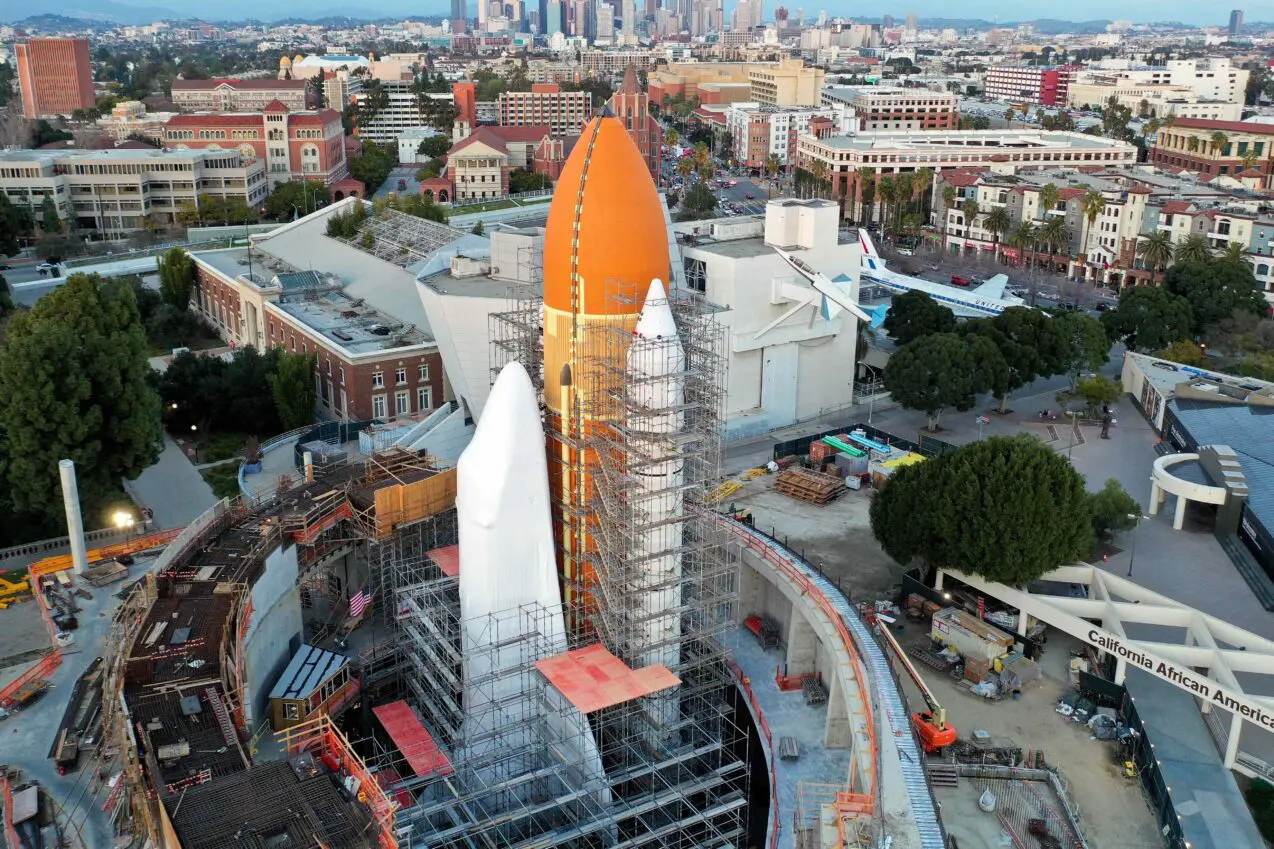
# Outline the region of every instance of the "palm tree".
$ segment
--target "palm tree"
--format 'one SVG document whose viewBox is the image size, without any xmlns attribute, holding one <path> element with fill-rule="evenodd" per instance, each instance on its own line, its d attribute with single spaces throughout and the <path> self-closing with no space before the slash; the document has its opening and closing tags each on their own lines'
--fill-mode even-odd
<svg viewBox="0 0 1274 849">
<path fill-rule="evenodd" d="M 895 210 L 894 217 L 895 225 L 899 222 L 902 213 L 909 204 L 914 195 L 914 173 L 901 173 L 895 179 Z"/>
<path fill-rule="evenodd" d="M 823 160 L 815 159 L 811 164 L 810 172 L 815 184 L 814 188 L 816 197 L 821 197 L 828 172 L 828 166 Z"/>
<path fill-rule="evenodd" d="M 772 181 L 776 174 L 780 171 L 782 164 L 780 159 L 777 154 L 770 153 L 766 158 L 764 164 L 765 173 L 769 179 L 767 182 L 767 197 L 772 197 L 773 186 Z"/>
<path fill-rule="evenodd" d="M 1087 224 L 1085 239 L 1085 255 L 1091 248 L 1095 221 L 1104 211 L 1106 204 L 1106 200 L 1103 194 L 1097 189 L 1088 189 L 1082 198 L 1081 205 Z"/>
<path fill-rule="evenodd" d="M 1038 192 L 1039 211 L 1040 213 L 1039 217 L 1047 220 L 1046 213 L 1055 209 L 1060 201 L 1060 190 L 1055 184 L 1050 182 L 1041 187 Z"/>
<path fill-rule="evenodd" d="M 972 229 L 977 218 L 981 213 L 978 201 L 974 198 L 966 198 L 960 205 L 960 210 L 964 217 L 966 232 L 965 230 L 966 238 L 972 238 Z"/>
<path fill-rule="evenodd" d="M 679 175 L 686 179 L 695 171 L 695 164 L 692 158 L 688 156 L 682 158 L 678 163 L 676 169 Z"/>
<path fill-rule="evenodd" d="M 1151 271 L 1151 281 L 1152 285 L 1156 282 L 1155 277 L 1157 271 L 1162 272 L 1172 259 L 1173 253 L 1172 237 L 1169 232 L 1162 230 L 1156 230 L 1148 234 L 1142 234 L 1136 246 L 1136 254 Z"/>
<path fill-rule="evenodd" d="M 1188 152 L 1194 153 L 1198 152 L 1200 145 L 1199 137 L 1192 136 L 1187 139 L 1187 148 Z"/>
<path fill-rule="evenodd" d="M 897 198 L 897 185 L 893 177 L 882 176 L 877 181 L 875 194 L 881 210 L 880 216 L 882 237 L 886 233 L 889 222 L 889 213 Z"/>
<path fill-rule="evenodd" d="M 1230 242 L 1220 254 L 1218 258 L 1222 262 L 1238 265 L 1246 262 L 1245 258 L 1247 254 L 1245 247 L 1239 242 Z"/>
<path fill-rule="evenodd" d="M 1196 234 L 1189 236 L 1177 243 L 1173 251 L 1173 261 L 1177 264 L 1192 262 L 1203 262 L 1209 260 L 1211 253 L 1207 240 L 1204 236 Z"/>
<path fill-rule="evenodd" d="M 1034 264 L 1034 251 L 1035 245 L 1038 240 L 1038 230 L 1029 220 L 1023 220 L 1010 235 L 1007 241 L 1012 247 L 1017 248 L 1023 256 L 1029 251 L 1031 255 L 1030 260 L 1026 266 L 1029 270 Z"/>
<path fill-rule="evenodd" d="M 929 168 L 920 168 L 912 175 L 914 192 L 920 201 L 920 211 L 923 217 L 927 204 L 927 199 L 934 182 L 935 174 L 934 170 Z"/>
<path fill-rule="evenodd" d="M 1038 230 L 1038 242 L 1046 246 L 1050 254 L 1050 258 L 1060 252 L 1068 248 L 1070 240 L 1070 233 L 1064 218 L 1055 216 L 1046 220 Z"/>
<path fill-rule="evenodd" d="M 1011 128 L 1012 123 L 1013 119 L 1016 115 L 1015 110 L 1011 107 L 1005 110 L 1004 114 L 1004 118 L 1007 124 L 1007 126 Z"/>
<path fill-rule="evenodd" d="M 1226 146 L 1229 144 L 1229 136 L 1221 130 L 1217 130 L 1210 135 L 1209 140 L 1210 149 L 1213 154 L 1221 154 Z"/>
<path fill-rule="evenodd" d="M 858 220 L 863 223 L 870 223 L 870 208 L 866 202 L 869 188 L 873 185 L 876 178 L 876 171 L 872 168 L 864 166 L 858 168 L 855 173 L 855 182 L 858 207 Z"/>
<path fill-rule="evenodd" d="M 951 185 L 945 185 L 942 192 L 943 206 L 941 225 L 943 237 L 944 251 L 945 249 L 945 237 L 947 233 L 948 211 L 954 208 L 957 191 L 955 187 Z"/>
<path fill-rule="evenodd" d="M 1261 158 L 1259 154 L 1254 149 L 1250 148 L 1239 155 L 1245 170 L 1254 168 Z"/>
<path fill-rule="evenodd" d="M 983 227 L 993 234 L 993 257 L 998 257 L 1000 236 L 1007 231 L 1011 225 L 1011 219 L 1006 208 L 998 205 L 988 213 L 983 222 Z"/>
</svg>

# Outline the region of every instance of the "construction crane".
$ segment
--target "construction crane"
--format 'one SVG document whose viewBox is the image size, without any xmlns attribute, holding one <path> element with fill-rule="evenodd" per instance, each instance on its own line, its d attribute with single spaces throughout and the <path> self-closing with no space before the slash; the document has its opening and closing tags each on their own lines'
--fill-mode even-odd
<svg viewBox="0 0 1274 849">
<path fill-rule="evenodd" d="M 892 620 L 888 617 L 876 615 L 880 625 L 878 629 L 888 647 L 892 650 L 920 691 L 928 709 L 912 715 L 911 721 L 920 739 L 924 751 L 928 753 L 941 752 L 945 747 L 957 742 L 957 730 L 947 722 L 946 712 L 888 628 Z"/>
</svg>

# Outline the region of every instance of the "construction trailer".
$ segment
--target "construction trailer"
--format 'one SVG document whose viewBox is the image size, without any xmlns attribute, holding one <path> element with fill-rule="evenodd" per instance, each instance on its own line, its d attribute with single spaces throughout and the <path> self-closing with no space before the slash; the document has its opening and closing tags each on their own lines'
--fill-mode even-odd
<svg viewBox="0 0 1274 849">
<path fill-rule="evenodd" d="M 930 634 L 932 639 L 953 648 L 965 658 L 989 663 L 1007 654 L 1012 650 L 1015 641 L 1013 636 L 962 610 L 953 607 L 941 610 L 933 615 Z"/>
</svg>

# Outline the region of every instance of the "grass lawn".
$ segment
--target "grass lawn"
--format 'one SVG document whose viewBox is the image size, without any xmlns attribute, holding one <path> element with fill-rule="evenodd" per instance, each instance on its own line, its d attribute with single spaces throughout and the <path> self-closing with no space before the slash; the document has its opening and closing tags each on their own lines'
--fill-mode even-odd
<svg viewBox="0 0 1274 849">
<path fill-rule="evenodd" d="M 199 460 L 203 463 L 209 463 L 241 456 L 248 437 L 246 433 L 232 432 L 214 433 L 199 442 Z"/>
<path fill-rule="evenodd" d="M 234 498 L 240 495 L 237 475 L 240 463 L 235 462 L 227 462 L 219 465 L 199 470 L 201 474 L 208 483 L 218 498 Z"/>
</svg>

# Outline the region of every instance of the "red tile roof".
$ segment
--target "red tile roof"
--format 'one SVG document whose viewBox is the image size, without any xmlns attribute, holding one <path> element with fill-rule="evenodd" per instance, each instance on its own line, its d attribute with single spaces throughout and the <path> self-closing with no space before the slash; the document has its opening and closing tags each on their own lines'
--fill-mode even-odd
<svg viewBox="0 0 1274 849">
<path fill-rule="evenodd" d="M 982 177 L 980 173 L 975 173 L 956 171 L 942 174 L 942 179 L 945 184 L 957 187 L 967 187 L 976 185 Z"/>
<path fill-rule="evenodd" d="M 1185 201 L 1170 201 L 1163 204 L 1160 211 L 1165 214 L 1180 214 L 1189 212 L 1192 207 L 1192 203 Z"/>
<path fill-rule="evenodd" d="M 1267 124 L 1232 121 L 1225 121 L 1191 118 L 1177 118 L 1171 128 L 1208 130 L 1214 131 L 1250 133 L 1264 135 L 1274 135 L 1274 124 Z"/>
<path fill-rule="evenodd" d="M 498 134 L 494 132 L 495 128 L 487 126 L 479 126 L 471 135 L 452 146 L 447 154 L 448 160 L 459 152 L 475 144 L 481 143 L 499 152 L 507 154 L 507 146 L 503 138 Z"/>
<path fill-rule="evenodd" d="M 276 98 L 272 100 L 263 107 L 262 112 L 265 113 L 288 112 L 289 111 L 288 107 Z"/>
<path fill-rule="evenodd" d="M 1244 177 L 1260 177 L 1264 176 L 1262 171 L 1256 168 L 1250 168 L 1240 172 L 1237 176 Z"/>
<path fill-rule="evenodd" d="M 533 125 L 531 126 L 494 126 L 480 128 L 494 131 L 505 143 L 530 142 L 538 142 L 551 133 L 548 125 Z"/>
<path fill-rule="evenodd" d="M 1143 185 L 1137 185 L 1128 189 L 1129 194 L 1143 194 L 1148 195 L 1153 193 L 1153 190 Z"/>
<path fill-rule="evenodd" d="M 250 79 L 246 80 L 228 78 L 197 80 L 176 79 L 172 81 L 172 91 L 202 91 L 213 90 L 222 86 L 227 85 L 238 90 L 281 90 L 304 91 L 306 84 L 306 80 Z"/>
<path fill-rule="evenodd" d="M 1072 187 L 1059 189 L 1059 197 L 1063 200 L 1079 199 L 1083 198 L 1086 192 L 1084 189 Z"/>
</svg>

